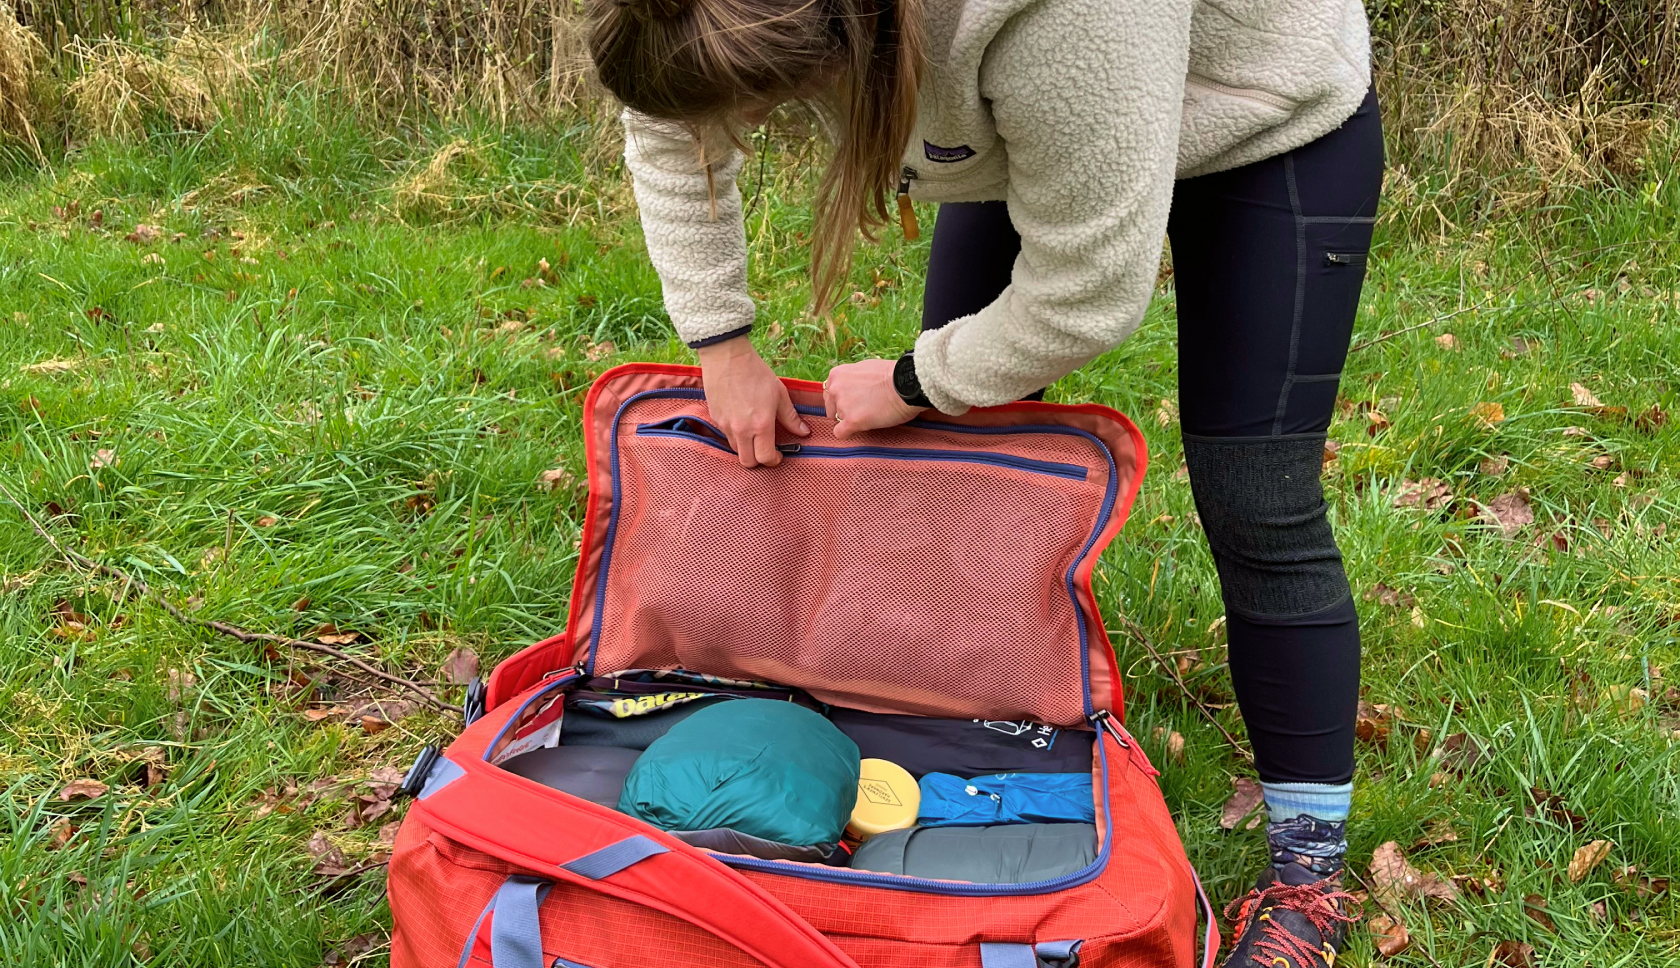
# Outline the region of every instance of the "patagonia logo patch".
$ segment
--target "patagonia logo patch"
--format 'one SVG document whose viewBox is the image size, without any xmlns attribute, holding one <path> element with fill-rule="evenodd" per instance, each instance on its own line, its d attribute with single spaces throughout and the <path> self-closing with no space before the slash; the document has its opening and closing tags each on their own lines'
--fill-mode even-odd
<svg viewBox="0 0 1680 968">
<path fill-rule="evenodd" d="M 970 147 L 965 145 L 954 147 L 943 147 L 924 141 L 924 149 L 926 157 L 931 161 L 939 163 L 953 163 L 962 161 L 975 156 L 976 151 Z"/>
</svg>

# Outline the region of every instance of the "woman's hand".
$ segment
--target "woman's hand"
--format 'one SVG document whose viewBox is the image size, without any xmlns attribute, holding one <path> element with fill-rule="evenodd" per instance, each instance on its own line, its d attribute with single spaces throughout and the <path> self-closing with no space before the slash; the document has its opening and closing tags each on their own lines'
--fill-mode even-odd
<svg viewBox="0 0 1680 968">
<path fill-rule="evenodd" d="M 900 425 L 919 416 L 925 410 L 905 404 L 892 383 L 895 360 L 871 359 L 833 367 L 824 386 L 824 399 L 827 413 L 838 421 L 834 432 L 837 437 L 846 438 L 858 433 Z"/>
<path fill-rule="evenodd" d="M 785 386 L 761 358 L 748 338 L 740 337 L 697 350 L 708 409 L 714 423 L 723 431 L 743 467 L 776 466 L 783 456 L 776 446 L 776 428 L 778 423 L 792 433 L 801 436 L 809 434 L 810 428 L 796 411 Z"/>
</svg>

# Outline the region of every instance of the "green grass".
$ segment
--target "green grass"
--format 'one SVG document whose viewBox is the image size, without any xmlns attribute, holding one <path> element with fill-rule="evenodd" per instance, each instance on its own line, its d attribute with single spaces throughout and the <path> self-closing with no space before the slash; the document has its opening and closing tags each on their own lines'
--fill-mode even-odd
<svg viewBox="0 0 1680 968">
<path fill-rule="evenodd" d="M 452 648 L 471 647 L 488 663 L 563 627 L 580 517 L 576 491 L 537 486 L 546 469 L 583 470 L 577 410 L 590 378 L 617 361 L 689 358 L 669 334 L 621 172 L 587 126 L 506 132 L 463 125 L 368 134 L 340 107 L 293 89 L 249 119 L 203 134 L 157 134 L 141 145 L 92 144 L 45 172 L 13 159 L 0 185 L 0 481 L 37 514 L 60 509 L 59 540 L 141 577 L 196 616 L 300 635 L 328 622 L 364 636 L 346 649 L 429 680 Z M 1415 944 L 1395 965 L 1485 966 L 1496 941 L 1532 942 L 1543 965 L 1680 966 L 1680 915 L 1672 893 L 1643 898 L 1611 877 L 1627 864 L 1655 876 L 1680 875 L 1680 709 L 1662 699 L 1680 662 L 1676 461 L 1680 416 L 1657 427 L 1637 415 L 1680 412 L 1680 167 L 1659 156 L 1641 183 L 1557 194 L 1552 208 L 1501 218 L 1457 210 L 1439 190 L 1384 220 L 1360 317 L 1359 342 L 1445 318 L 1355 351 L 1348 365 L 1326 487 L 1356 590 L 1382 583 L 1414 597 L 1415 606 L 1363 601 L 1367 699 L 1399 707 L 1386 747 L 1362 743 L 1351 847 L 1359 871 L 1380 843 L 1397 840 L 1422 870 L 1492 879 L 1502 886 L 1452 905 L 1405 907 Z M 0 953 L 7 964 L 34 965 L 313 966 L 353 937 L 373 937 L 367 963 L 380 963 L 389 919 L 378 869 L 323 888 L 305 844 L 323 830 L 351 861 L 377 860 L 379 822 L 347 830 L 343 817 L 357 786 L 326 791 L 305 808 L 258 815 L 263 790 L 330 777 L 360 781 L 451 735 L 450 719 L 421 710 L 381 732 L 307 720 L 287 663 L 232 639 L 185 627 L 115 582 L 70 571 L 9 505 L 0 504 Z M 1178 466 L 1172 291 L 1165 288 L 1136 338 L 1052 389 L 1052 399 L 1101 401 L 1134 415 L 1151 441 L 1153 466 L 1129 526 L 1096 573 L 1104 609 L 1130 615 L 1165 652 L 1189 659 L 1188 686 L 1241 736 L 1222 662 L 1218 588 Z M 819 378 L 835 360 L 897 354 L 914 336 L 925 247 L 889 238 L 864 252 L 834 333 L 803 317 L 809 164 L 791 143 L 786 164 L 747 169 L 754 290 L 763 307 L 760 346 L 783 374 Z M 1261 831 L 1220 830 L 1218 812 L 1243 766 L 1134 641 L 1118 637 L 1133 731 L 1145 738 L 1189 850 L 1218 903 L 1239 894 L 1264 859 Z M 1460 510 L 1524 487 L 1537 520 L 1508 539 Z M 397 189 L 457 137 L 474 146 L 427 202 Z M 1440 739 L 1462 731 L 1486 746 L 1487 757 L 1456 776 L 1428 756 Z M 1403 480 L 1441 479 L 1456 499 L 1435 511 L 1394 506 Z M 1576 884 L 1563 873 L 1575 849 L 1596 838 L 1615 842 L 1609 859 Z M 335 666 L 313 664 L 319 696 L 353 705 L 362 689 Z M 109 796 L 67 803 L 57 793 L 77 777 L 109 783 Z M 1410 849 L 1437 820 L 1452 824 L 1457 841 Z M 1628 415 L 1575 407 L 1572 382 Z M 155 747 L 169 777 L 147 790 L 144 755 Z M 1553 931 L 1523 913 L 1528 895 L 1543 898 Z M 1535 786 L 1563 797 L 1563 809 L 1532 809 Z M 164 230 L 153 243 L 124 241 L 139 222 Z M 57 614 L 60 602 L 88 620 L 78 635 Z M 1504 420 L 1487 425 L 1471 409 L 1497 402 Z M 1165 752 L 1172 730 L 1186 738 L 1181 764 Z M 1374 957 L 1360 930 L 1349 963 Z M 1505 455 L 1502 477 L 1480 468 Z"/>
</svg>

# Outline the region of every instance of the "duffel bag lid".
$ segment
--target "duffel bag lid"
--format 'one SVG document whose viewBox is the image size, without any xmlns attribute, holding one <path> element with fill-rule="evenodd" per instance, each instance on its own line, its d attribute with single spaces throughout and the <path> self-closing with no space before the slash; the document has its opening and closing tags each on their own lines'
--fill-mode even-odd
<svg viewBox="0 0 1680 968">
<path fill-rule="evenodd" d="M 812 433 L 805 438 L 783 435 L 781 466 L 744 469 L 709 416 L 698 368 L 634 363 L 602 374 L 584 404 L 590 494 L 569 623 L 576 661 L 595 674 L 630 668 L 670 668 L 798 686 L 826 702 L 881 711 L 1073 726 L 1098 709 L 1120 712 L 1119 673 L 1089 584 L 1093 563 L 1124 521 L 1147 463 L 1143 438 L 1131 421 L 1109 408 L 1023 402 L 951 418 L 935 412 L 902 427 L 837 439 L 816 383 L 785 380 Z"/>
</svg>

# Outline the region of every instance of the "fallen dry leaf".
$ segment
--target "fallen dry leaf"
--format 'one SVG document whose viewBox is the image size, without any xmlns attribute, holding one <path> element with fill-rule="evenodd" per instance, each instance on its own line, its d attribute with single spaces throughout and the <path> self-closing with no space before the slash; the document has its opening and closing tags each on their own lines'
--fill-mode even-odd
<svg viewBox="0 0 1680 968">
<path fill-rule="evenodd" d="M 311 856 L 317 860 L 313 871 L 319 876 L 337 876 L 348 872 L 352 866 L 342 851 L 331 843 L 325 832 L 317 831 L 309 841 L 306 848 Z"/>
<path fill-rule="evenodd" d="M 142 223 L 136 225 L 135 230 L 125 237 L 126 241 L 139 244 L 148 244 L 156 241 L 162 235 L 161 230 L 156 227 Z"/>
<path fill-rule="evenodd" d="M 1505 968 L 1535 968 L 1536 964 L 1533 946 L 1527 943 L 1507 940 L 1498 943 L 1490 954 L 1488 963 L 1490 967 L 1496 965 Z"/>
<path fill-rule="evenodd" d="M 345 716 L 352 711 L 346 707 L 335 705 L 328 707 L 309 708 L 302 713 L 307 722 L 316 723 L 332 718 Z"/>
<path fill-rule="evenodd" d="M 1378 915 L 1370 920 L 1368 926 L 1379 953 L 1387 957 L 1392 957 L 1406 950 L 1410 945 L 1410 937 L 1407 928 L 1403 922 L 1397 922 L 1386 915 Z"/>
<path fill-rule="evenodd" d="M 453 650 L 445 660 L 440 670 L 440 676 L 445 682 L 455 685 L 466 685 L 478 676 L 480 663 L 477 655 L 472 649 L 461 647 Z"/>
<path fill-rule="evenodd" d="M 328 951 L 323 960 L 325 966 L 334 966 L 349 965 L 358 961 L 361 957 L 382 942 L 379 934 L 369 933 L 356 936 Z"/>
<path fill-rule="evenodd" d="M 1435 337 L 1434 341 L 1440 348 L 1450 351 L 1455 351 L 1460 348 L 1459 343 L 1453 333 L 1445 333 Z"/>
<path fill-rule="evenodd" d="M 1160 403 L 1155 415 L 1158 425 L 1162 427 L 1168 427 L 1178 419 L 1178 408 L 1170 398 L 1161 398 Z"/>
<path fill-rule="evenodd" d="M 1510 537 L 1534 521 L 1534 515 L 1529 500 L 1529 492 L 1525 487 L 1497 496 L 1481 508 L 1480 518 L 1496 525 L 1504 536 Z"/>
<path fill-rule="evenodd" d="M 279 523 L 279 519 L 271 515 L 263 515 L 256 519 L 254 523 L 256 527 L 263 528 L 267 528 L 272 527 Z"/>
<path fill-rule="evenodd" d="M 1485 747 L 1477 740 L 1466 733 L 1461 732 L 1448 735 L 1432 755 L 1443 769 L 1462 775 L 1477 766 L 1487 755 Z"/>
<path fill-rule="evenodd" d="M 1405 899 L 1416 899 L 1430 897 L 1451 900 L 1460 897 L 1458 889 L 1450 880 L 1443 880 L 1435 875 L 1419 871 L 1406 860 L 1397 842 L 1389 841 L 1379 846 L 1373 853 L 1369 868 L 1374 892 L 1380 902 L 1389 903 Z"/>
<path fill-rule="evenodd" d="M 1477 404 L 1470 409 L 1470 415 L 1485 425 L 1492 426 L 1502 422 L 1506 418 L 1502 404 L 1497 402 L 1484 402 Z"/>
<path fill-rule="evenodd" d="M 1666 422 L 1666 413 L 1660 405 L 1654 405 L 1639 415 L 1635 421 L 1635 428 L 1641 432 L 1650 433 L 1663 426 Z"/>
<path fill-rule="evenodd" d="M 537 486 L 539 490 L 547 492 L 559 490 L 571 490 L 575 485 L 575 477 L 568 469 L 556 467 L 540 473 Z"/>
<path fill-rule="evenodd" d="M 60 818 L 51 827 L 52 835 L 47 845 L 47 849 L 52 850 L 60 849 L 67 845 L 79 828 L 66 818 Z"/>
<path fill-rule="evenodd" d="M 322 623 L 309 636 L 324 645 L 342 645 L 351 644 L 359 640 L 361 636 L 360 632 L 342 630 L 333 623 Z"/>
<path fill-rule="evenodd" d="M 1569 809 L 1563 797 L 1539 787 L 1531 787 L 1529 792 L 1535 808 L 1534 812 L 1544 815 L 1574 831 L 1579 831 L 1587 827 L 1587 819 L 1584 815 Z"/>
<path fill-rule="evenodd" d="M 1668 892 L 1670 885 L 1670 879 L 1666 877 L 1654 878 L 1642 874 L 1637 866 L 1629 865 L 1612 871 L 1612 879 L 1617 885 L 1625 890 L 1632 890 L 1642 899 Z"/>
<path fill-rule="evenodd" d="M 1369 424 L 1367 431 L 1368 435 L 1373 436 L 1393 425 L 1387 416 L 1379 410 L 1371 409 L 1365 413 Z"/>
<path fill-rule="evenodd" d="M 1357 708 L 1355 733 L 1358 741 L 1375 745 L 1380 749 L 1386 750 L 1388 745 L 1394 718 L 1394 710 L 1391 704 L 1373 704 L 1361 699 Z"/>
<path fill-rule="evenodd" d="M 389 727 L 390 723 L 379 717 L 370 715 L 363 715 L 360 720 L 361 725 L 364 732 L 371 735 L 381 732 Z"/>
<path fill-rule="evenodd" d="M 1452 495 L 1450 486 L 1438 479 L 1426 478 L 1418 481 L 1403 480 L 1399 494 L 1393 499 L 1393 507 L 1418 507 L 1428 510 L 1435 510 L 1450 502 Z"/>
<path fill-rule="evenodd" d="M 585 349 L 585 356 L 592 361 L 597 361 L 617 353 L 617 346 L 611 341 L 605 341 L 600 343 L 590 343 Z M 586 295 L 578 297 L 580 305 L 593 305 L 595 301 L 594 297 Z M 590 301 L 584 304 L 586 298 Z"/>
<path fill-rule="evenodd" d="M 99 469 L 113 467 L 120 463 L 120 459 L 112 449 L 98 449 L 89 463 L 90 469 Z"/>
<path fill-rule="evenodd" d="M 1546 899 L 1540 894 L 1529 894 L 1524 897 L 1524 913 L 1549 933 L 1557 934 L 1556 924 L 1548 914 Z"/>
<path fill-rule="evenodd" d="M 1324 446 L 1323 457 L 1323 464 L 1327 465 L 1338 459 L 1341 446 L 1340 442 L 1333 439 L 1326 439 Z"/>
<path fill-rule="evenodd" d="M 1438 819 L 1430 822 L 1426 828 L 1424 835 L 1414 842 L 1409 849 L 1414 851 L 1427 847 L 1456 842 L 1459 840 L 1459 834 L 1450 822 Z M 1457 877 L 1453 879 L 1457 884 Z"/>
<path fill-rule="evenodd" d="M 1570 388 L 1575 405 L 1582 407 L 1599 407 L 1604 406 L 1597 397 L 1580 382 L 1571 383 Z"/>
<path fill-rule="evenodd" d="M 97 780 L 84 778 L 72 781 L 63 788 L 57 798 L 62 801 L 92 800 L 104 795 L 109 792 L 109 786 Z"/>
<path fill-rule="evenodd" d="M 1155 727 L 1153 735 L 1157 742 L 1163 743 L 1167 757 L 1175 763 L 1184 763 L 1185 738 L 1178 731 L 1169 731 L 1164 727 Z"/>
<path fill-rule="evenodd" d="M 1386 606 L 1412 608 L 1415 604 L 1415 597 L 1409 593 L 1395 589 L 1383 583 L 1379 582 L 1366 592 L 1364 598 L 1368 601 L 1375 601 Z"/>
<path fill-rule="evenodd" d="M 1255 819 L 1244 829 L 1252 829 L 1264 817 L 1264 813 L 1256 813 L 1256 809 L 1263 803 L 1263 794 L 1261 786 L 1256 780 L 1246 777 L 1233 778 L 1234 793 L 1223 806 L 1219 825 L 1223 828 L 1229 830 L 1235 829 L 1240 822 L 1251 814 L 1256 814 Z"/>
<path fill-rule="evenodd" d="M 145 789 L 152 789 L 167 781 L 168 771 L 165 754 L 161 747 L 154 746 L 143 749 L 140 759 L 144 763 L 145 773 Z"/>
<path fill-rule="evenodd" d="M 1608 857 L 1613 845 L 1609 840 L 1595 840 L 1575 850 L 1567 868 L 1568 876 L 1571 882 L 1579 883 L 1597 866 Z"/>
<path fill-rule="evenodd" d="M 381 826 L 378 832 L 378 838 L 379 842 L 387 846 L 394 846 L 401 825 L 401 821 L 392 821 Z"/>
</svg>

